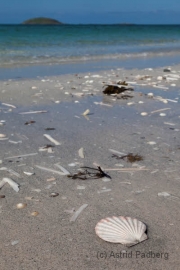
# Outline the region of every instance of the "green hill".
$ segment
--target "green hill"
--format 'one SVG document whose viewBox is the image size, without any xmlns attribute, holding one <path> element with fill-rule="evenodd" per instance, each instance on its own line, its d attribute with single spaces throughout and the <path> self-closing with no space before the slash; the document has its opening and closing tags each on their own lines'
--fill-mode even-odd
<svg viewBox="0 0 180 270">
<path fill-rule="evenodd" d="M 49 18 L 41 17 L 37 17 L 39 18 L 34 18 L 24 21 L 23 24 L 26 24 L 31 25 L 29 24 L 44 25 L 42 24 L 46 25 L 48 24 L 51 25 L 58 25 L 63 24 L 57 20 Z"/>
</svg>

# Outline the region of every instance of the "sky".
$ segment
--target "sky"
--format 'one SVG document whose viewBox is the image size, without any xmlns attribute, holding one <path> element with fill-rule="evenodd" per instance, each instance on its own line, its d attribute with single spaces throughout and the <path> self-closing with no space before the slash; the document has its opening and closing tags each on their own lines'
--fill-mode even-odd
<svg viewBox="0 0 180 270">
<path fill-rule="evenodd" d="M 0 23 L 20 23 L 28 19 L 36 17 L 47 17 L 59 20 L 64 23 L 80 24 L 95 23 L 109 24 L 118 23 L 157 24 L 180 24 L 180 0 L 87 0 L 31 0 L 27 1 L 23 0 L 0 0 Z"/>
</svg>

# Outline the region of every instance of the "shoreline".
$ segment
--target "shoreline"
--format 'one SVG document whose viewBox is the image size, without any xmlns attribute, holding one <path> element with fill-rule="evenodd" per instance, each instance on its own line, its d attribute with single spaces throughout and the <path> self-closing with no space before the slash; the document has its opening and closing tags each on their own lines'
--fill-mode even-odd
<svg viewBox="0 0 180 270">
<path fill-rule="evenodd" d="M 180 194 L 179 190 L 180 130 L 180 65 L 171 66 L 171 71 L 162 71 L 169 66 L 155 68 L 149 65 L 147 69 L 116 69 L 76 73 L 57 76 L 46 76 L 34 79 L 5 80 L 0 81 L 1 97 L 0 109 L 1 113 L 0 125 L 1 133 L 6 135 L 6 140 L 0 140 L 1 153 L 0 158 L 1 178 L 9 177 L 19 184 L 20 191 L 16 192 L 7 184 L 0 189 L 0 195 L 5 195 L 0 200 L 1 229 L 3 233 L 0 237 L 1 260 L 0 264 L 2 269 L 51 270 L 66 269 L 119 269 L 120 266 L 127 270 L 134 269 L 177 269 L 179 262 L 179 212 Z M 108 243 L 97 237 L 94 229 L 98 221 L 109 216 L 122 216 L 135 217 L 148 225 L 148 240 L 130 248 L 117 244 Z M 90 179 L 86 180 L 74 179 L 48 171 L 41 170 L 38 166 L 58 171 L 57 162 L 74 175 L 81 166 L 96 167 L 98 163 L 113 179 Z M 119 81 L 127 81 L 135 90 L 124 92 L 131 97 L 124 99 L 119 95 L 107 96 L 102 93 L 107 83 L 115 83 Z M 132 164 L 126 160 L 114 157 L 110 149 L 126 154 L 130 153 L 142 155 L 143 159 Z M 128 253 L 137 254 L 166 254 L 169 259 L 148 257 L 117 258 L 117 254 L 124 250 Z M 74 222 L 70 221 L 73 214 L 84 204 L 88 205 Z M 51 142 L 43 134 L 47 134 L 59 142 L 59 146 Z M 102 252 L 112 256 L 106 260 L 97 257 Z M 23 210 L 15 208 L 18 203 L 28 204 Z M 48 144 L 52 144 L 50 151 L 41 149 Z M 41 111 L 44 113 L 24 114 L 32 111 Z M 82 147 L 84 151 L 84 157 L 78 153 Z M 89 115 L 82 115 L 86 110 L 90 110 Z M 38 216 L 31 216 L 34 211 L 38 212 Z M 54 192 L 58 193 L 57 197 L 50 196 Z"/>
<path fill-rule="evenodd" d="M 36 65 L 31 65 L 27 66 L 27 65 L 12 67 L 0 67 L 0 80 L 7 80 L 11 79 L 15 80 L 22 79 L 34 79 L 40 77 L 53 76 L 82 73 L 85 72 L 96 72 L 107 71 L 111 69 L 116 69 L 120 68 L 127 69 L 143 69 L 151 67 L 152 68 L 160 68 L 166 66 L 172 66 L 180 64 L 180 59 L 177 55 L 171 56 L 163 56 L 155 57 L 142 57 L 122 59 L 113 59 L 91 60 L 79 62 L 74 62 L 58 64 Z"/>
</svg>

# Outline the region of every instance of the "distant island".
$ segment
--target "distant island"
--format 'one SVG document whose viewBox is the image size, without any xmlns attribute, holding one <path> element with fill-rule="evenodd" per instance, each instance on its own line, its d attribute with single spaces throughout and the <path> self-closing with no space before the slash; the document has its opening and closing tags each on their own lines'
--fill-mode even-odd
<svg viewBox="0 0 180 270">
<path fill-rule="evenodd" d="M 49 18 L 41 17 L 37 17 L 39 18 L 33 18 L 25 21 L 21 24 L 32 25 L 32 24 L 35 25 L 59 25 L 64 23 L 60 22 L 57 20 Z"/>
</svg>

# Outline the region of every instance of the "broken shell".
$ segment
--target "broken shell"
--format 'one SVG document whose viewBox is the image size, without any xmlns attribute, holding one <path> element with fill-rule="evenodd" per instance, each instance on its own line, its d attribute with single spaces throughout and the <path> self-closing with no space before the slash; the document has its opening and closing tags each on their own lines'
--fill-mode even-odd
<svg viewBox="0 0 180 270">
<path fill-rule="evenodd" d="M 34 211 L 31 213 L 31 216 L 37 216 L 39 213 L 40 212 Z"/>
<path fill-rule="evenodd" d="M 118 216 L 120 217 L 109 217 L 98 222 L 95 228 L 96 234 L 102 239 L 108 242 L 116 243 L 120 243 L 125 245 L 129 247 L 137 244 L 147 239 L 147 235 L 145 233 L 146 229 L 146 225 L 140 221 L 139 220 L 128 217 Z"/>
<path fill-rule="evenodd" d="M 146 112 L 142 112 L 141 115 L 144 116 L 148 115 L 148 113 Z"/>
<path fill-rule="evenodd" d="M 146 143 L 150 145 L 155 145 L 157 143 L 153 141 L 149 141 L 149 142 Z"/>
<path fill-rule="evenodd" d="M 90 112 L 90 110 L 88 109 L 83 113 L 81 114 L 84 116 L 85 116 L 89 114 Z"/>
<path fill-rule="evenodd" d="M 0 138 L 5 138 L 7 136 L 4 134 L 0 134 Z"/>
<path fill-rule="evenodd" d="M 166 116 L 166 114 L 165 113 L 161 113 L 158 115 L 162 116 Z"/>
<path fill-rule="evenodd" d="M 26 172 L 24 170 L 24 174 L 28 175 L 29 176 L 34 175 L 36 173 Z"/>
<path fill-rule="evenodd" d="M 59 194 L 60 193 L 52 192 L 50 195 L 50 197 L 57 197 Z"/>
<path fill-rule="evenodd" d="M 148 95 L 147 93 L 148 97 L 153 97 L 155 95 L 152 93 L 148 93 Z"/>
<path fill-rule="evenodd" d="M 15 206 L 19 209 L 22 209 L 26 207 L 28 205 L 25 203 L 20 203 Z"/>
<path fill-rule="evenodd" d="M 16 241 L 11 241 L 11 245 L 13 246 L 19 243 L 19 240 L 14 240 Z"/>
<path fill-rule="evenodd" d="M 161 192 L 157 194 L 159 195 L 157 196 L 162 197 L 167 197 L 172 196 L 167 192 Z"/>
<path fill-rule="evenodd" d="M 84 158 L 84 149 L 82 148 L 81 147 L 78 151 L 80 157 L 83 158 Z"/>
</svg>

